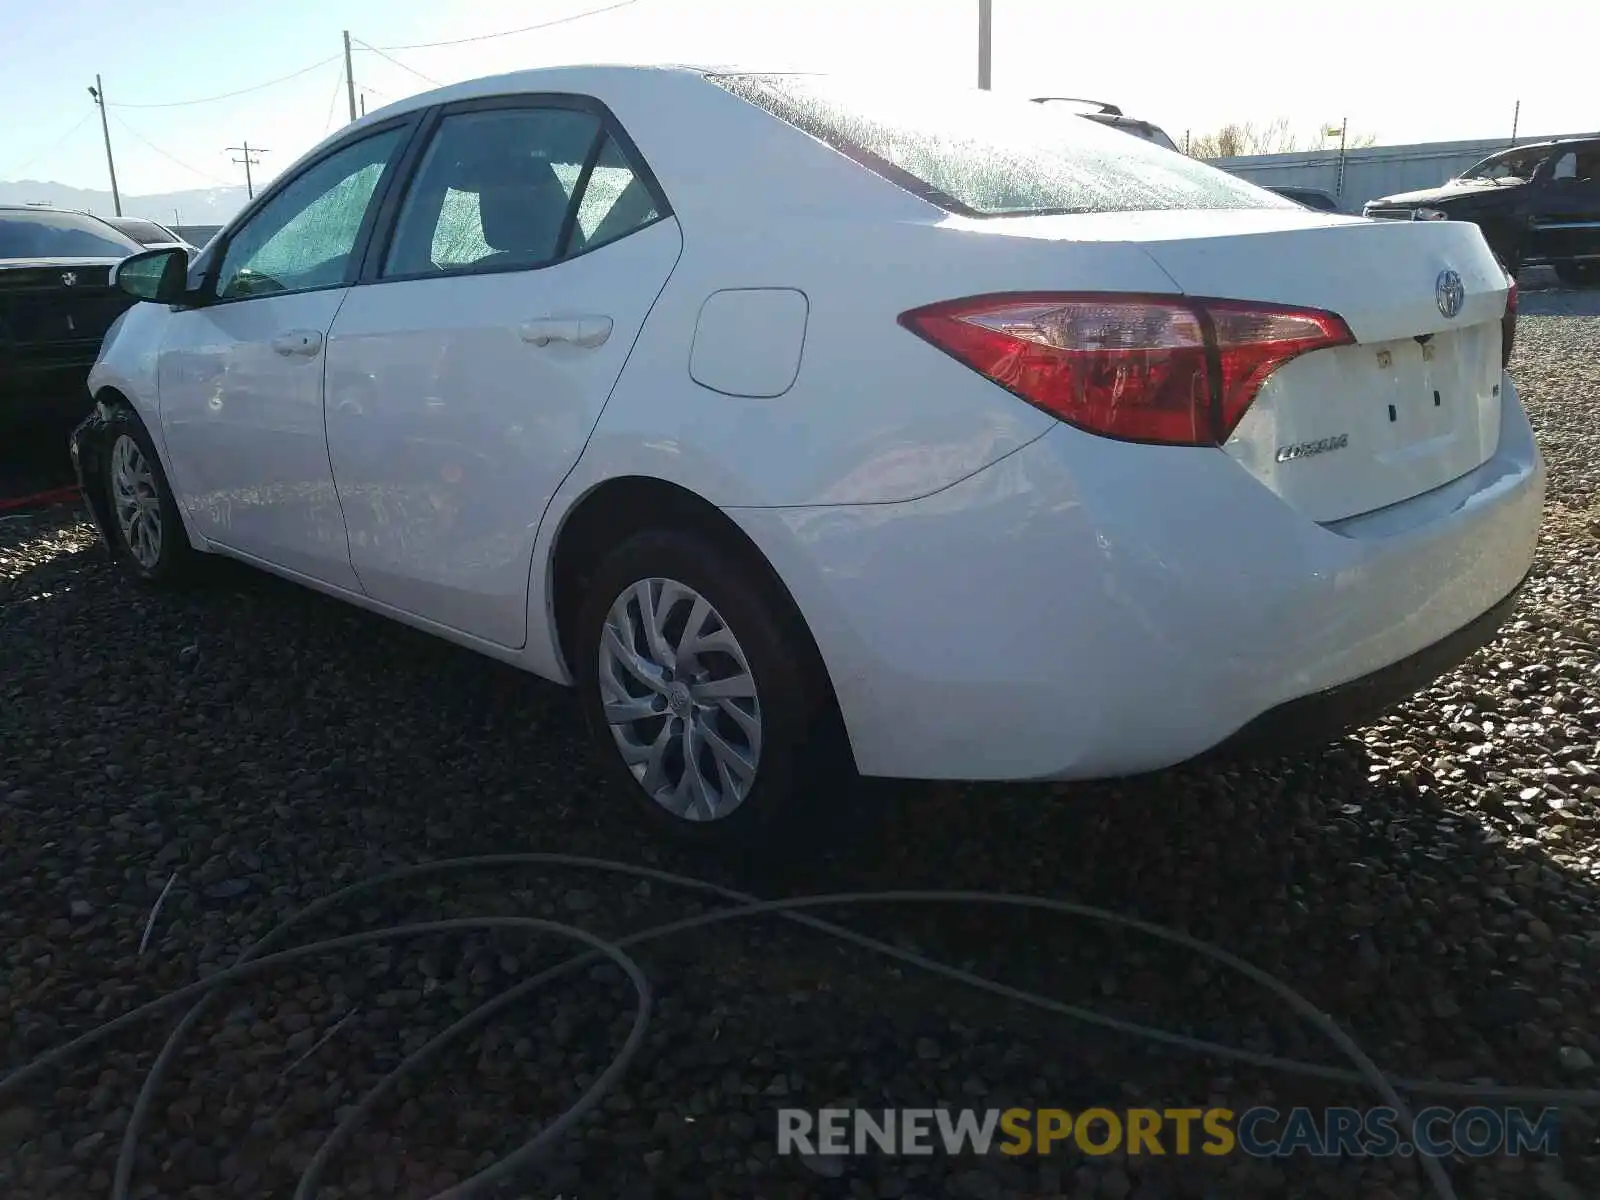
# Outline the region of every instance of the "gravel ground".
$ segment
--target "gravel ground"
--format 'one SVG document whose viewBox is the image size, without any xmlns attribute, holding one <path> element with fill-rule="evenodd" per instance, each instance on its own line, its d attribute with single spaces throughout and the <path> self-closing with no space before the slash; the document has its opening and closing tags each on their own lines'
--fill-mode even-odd
<svg viewBox="0 0 1600 1200">
<path fill-rule="evenodd" d="M 878 818 L 851 850 L 762 883 L 763 892 L 946 886 L 1034 893 L 1112 907 L 1219 943 L 1297 986 L 1395 1076 L 1600 1088 L 1600 520 L 1600 293 L 1528 292 L 1515 367 L 1551 469 L 1550 506 L 1535 574 L 1504 636 L 1439 685 L 1361 735 L 1294 762 L 1081 788 L 1067 802 L 1042 789 L 876 787 Z M 601 791 L 568 696 L 485 660 L 255 573 L 222 565 L 192 594 L 155 597 L 111 576 L 75 511 L 60 509 L 0 523 L 0 1059 L 8 1069 L 138 1003 L 216 970 L 295 908 L 342 885 L 406 862 L 493 852 L 555 849 L 708 874 L 635 836 Z M 1426 1194 L 1414 1162 L 1142 1158 L 775 1160 L 772 1137 L 779 1104 L 1160 1106 L 1373 1103 L 1362 1091 L 1168 1053 L 973 993 L 775 921 L 707 930 L 638 953 L 658 993 L 644 1052 L 600 1111 L 509 1195 L 582 1197 L 1409 1197 Z M 567 948 L 499 933 L 426 938 L 309 961 L 226 992 L 175 1063 L 139 1152 L 136 1196 L 282 1196 L 345 1107 L 430 1034 Z M 332 1166 L 322 1196 L 421 1196 L 481 1169 L 571 1102 L 622 1042 L 634 1006 L 615 969 L 599 968 L 515 1008 L 396 1095 Z M 905 908 L 839 913 L 848 924 L 1021 986 L 1197 1036 L 1314 1061 L 1338 1060 L 1260 992 L 1189 955 L 1061 917 Z M 166 1026 L 131 1030 L 0 1107 L 0 1195 L 103 1196 L 129 1107 Z M 550 868 L 476 874 L 395 888 L 307 926 L 305 940 L 383 923 L 482 913 L 556 917 L 611 936 L 698 911 L 693 898 L 638 880 Z M 1559 1161 L 1495 1159 L 1450 1165 L 1461 1196 L 1572 1199 L 1600 1194 L 1595 1114 L 1567 1110 Z M 148 914 L 170 879 L 172 886 L 141 956 Z"/>
</svg>

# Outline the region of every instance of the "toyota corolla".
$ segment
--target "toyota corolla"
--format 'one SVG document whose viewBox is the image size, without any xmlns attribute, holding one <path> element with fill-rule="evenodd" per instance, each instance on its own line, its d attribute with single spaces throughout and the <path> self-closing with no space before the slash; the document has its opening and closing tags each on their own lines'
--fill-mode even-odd
<svg viewBox="0 0 1600 1200">
<path fill-rule="evenodd" d="M 680 68 L 572 67 L 474 80 L 408 99 L 351 124 L 285 171 L 196 258 L 161 249 L 127 259 L 116 280 L 140 300 L 109 335 L 90 381 L 96 412 L 73 436 L 80 478 L 103 535 L 125 567 L 150 581 L 175 581 L 204 554 L 229 555 L 577 689 L 608 771 L 663 829 L 729 847 L 772 842 L 813 823 L 855 774 L 932 779 L 1076 780 L 1152 771 L 1204 755 L 1325 740 L 1424 686 L 1493 635 L 1531 564 L 1542 508 L 1544 469 L 1507 366 L 1516 292 L 1473 225 L 1385 222 L 1314 212 L 1175 152 L 989 93 L 923 93 L 819 76 L 732 74 Z"/>
</svg>

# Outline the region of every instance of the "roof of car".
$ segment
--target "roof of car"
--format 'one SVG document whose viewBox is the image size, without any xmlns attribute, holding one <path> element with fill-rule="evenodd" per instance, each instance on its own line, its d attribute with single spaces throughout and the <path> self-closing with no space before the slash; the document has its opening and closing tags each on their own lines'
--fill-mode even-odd
<svg viewBox="0 0 1600 1200">
<path fill-rule="evenodd" d="M 1509 153 L 1552 149 L 1557 147 L 1579 145 L 1593 145 L 1600 146 L 1600 135 L 1582 135 L 1573 137 L 1550 139 L 1545 141 L 1522 143 L 1495 151 L 1486 157 L 1495 157 Z"/>
<path fill-rule="evenodd" d="M 38 205 L 7 203 L 0 203 L 0 210 L 11 212 L 18 212 L 54 215 L 69 215 L 82 217 L 105 224 L 111 225 L 107 220 L 87 211 L 50 205 Z"/>
<path fill-rule="evenodd" d="M 361 121 L 370 123 L 428 107 L 457 100 L 523 92 L 570 91 L 584 92 L 597 85 L 622 85 L 664 75 L 745 73 L 763 73 L 753 69 L 726 64 L 613 64 L 597 63 L 533 68 L 465 80 L 403 98 L 367 114 Z"/>
</svg>

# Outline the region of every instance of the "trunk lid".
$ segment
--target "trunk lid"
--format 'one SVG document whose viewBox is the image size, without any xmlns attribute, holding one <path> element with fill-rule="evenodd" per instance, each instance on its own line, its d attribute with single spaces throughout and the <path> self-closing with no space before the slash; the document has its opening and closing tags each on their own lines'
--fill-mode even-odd
<svg viewBox="0 0 1600 1200">
<path fill-rule="evenodd" d="M 1312 520 L 1327 523 L 1385 507 L 1448 483 L 1484 463 L 1497 449 L 1500 411 L 1502 324 L 1510 284 L 1475 226 L 1458 222 L 1384 222 L 1262 211 L 1149 215 L 1140 232 L 1146 250 L 1185 294 L 1319 308 L 1344 318 L 1357 344 L 1309 353 L 1282 366 L 1270 376 L 1225 446 L 1225 451 L 1264 485 Z"/>
</svg>

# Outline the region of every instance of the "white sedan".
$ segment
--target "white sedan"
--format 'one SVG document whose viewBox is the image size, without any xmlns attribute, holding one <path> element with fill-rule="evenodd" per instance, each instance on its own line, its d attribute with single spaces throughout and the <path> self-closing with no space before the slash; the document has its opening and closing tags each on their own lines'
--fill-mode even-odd
<svg viewBox="0 0 1600 1200">
<path fill-rule="evenodd" d="M 733 847 L 769 843 L 810 828 L 855 774 L 932 779 L 1074 780 L 1152 771 L 1215 751 L 1329 738 L 1428 683 L 1494 634 L 1532 562 L 1545 470 L 1506 365 L 1516 294 L 1474 225 L 1372 221 L 1313 212 L 1186 157 L 1037 105 L 978 92 L 920 93 L 816 76 L 597 66 L 530 71 L 449 86 L 356 121 L 289 168 L 188 265 L 170 250 L 127 259 L 118 283 L 141 299 L 108 335 L 90 380 L 96 412 L 73 436 L 80 479 L 108 545 L 139 576 L 173 580 L 201 554 L 227 554 L 575 688 L 611 771 L 662 828 Z"/>
</svg>

